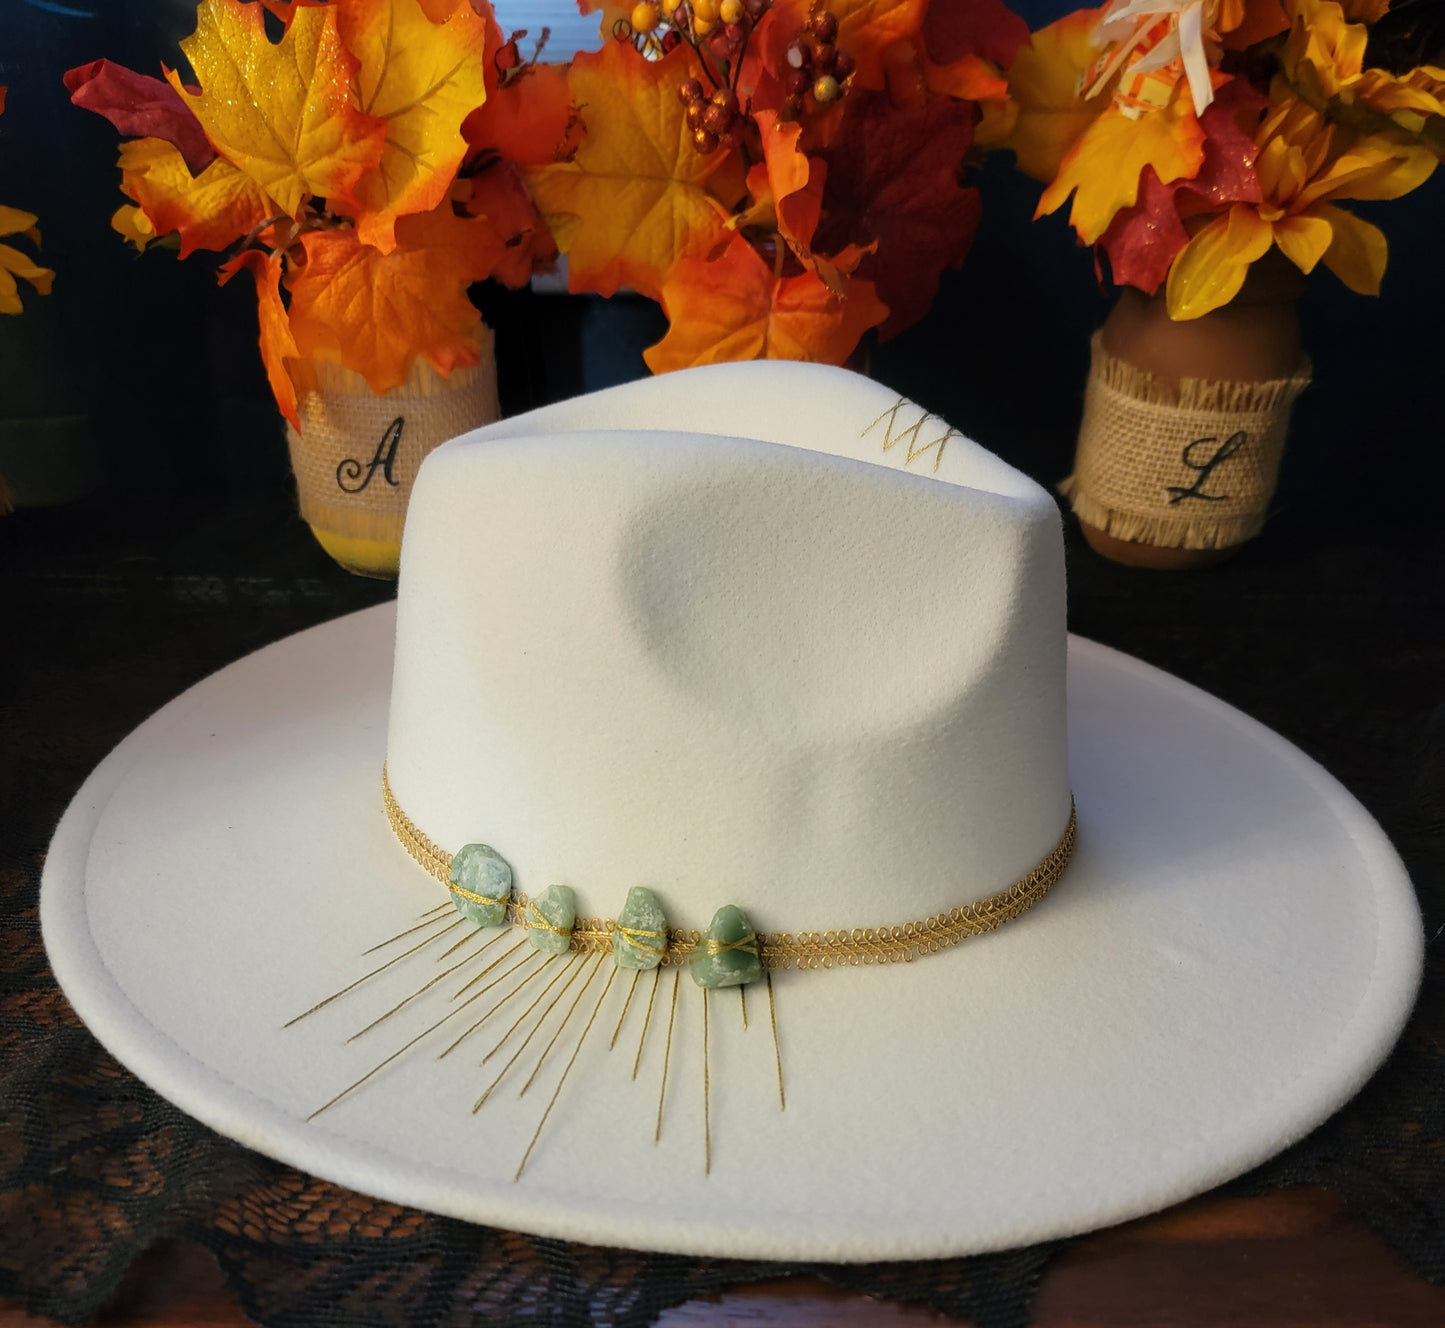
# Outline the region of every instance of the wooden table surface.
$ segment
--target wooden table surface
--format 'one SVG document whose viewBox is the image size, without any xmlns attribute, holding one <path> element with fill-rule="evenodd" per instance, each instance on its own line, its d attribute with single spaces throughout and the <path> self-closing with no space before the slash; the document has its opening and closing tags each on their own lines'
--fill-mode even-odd
<svg viewBox="0 0 1445 1328">
<path fill-rule="evenodd" d="M 1379 1328 L 1438 1328 L 1445 1323 L 1445 1288 L 1425 1282 L 1333 1194 L 1319 1188 L 1302 1188 L 1249 1198 L 1204 1196 L 1159 1214 L 1088 1236 L 1071 1246 L 1044 1275 L 1032 1321 L 1034 1328 L 1202 1328 L 1228 1324 L 1233 1328 Z M 715 1299 L 690 1301 L 662 1314 L 662 1328 L 737 1328 L 782 1324 L 792 1328 L 841 1328 L 953 1322 L 920 1307 L 904 1307 L 837 1290 L 816 1279 L 794 1279 L 754 1285 Z M 226 1288 L 219 1265 L 198 1245 L 168 1240 L 151 1249 L 94 1322 L 112 1328 L 244 1328 L 249 1323 Z M 0 1305 L 0 1328 L 48 1328 L 58 1322 L 9 1305 Z"/>
</svg>

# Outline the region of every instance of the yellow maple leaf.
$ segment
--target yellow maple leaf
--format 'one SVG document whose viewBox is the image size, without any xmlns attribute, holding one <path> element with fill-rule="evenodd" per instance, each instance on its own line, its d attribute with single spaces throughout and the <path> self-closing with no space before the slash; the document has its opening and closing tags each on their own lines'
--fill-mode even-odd
<svg viewBox="0 0 1445 1328">
<path fill-rule="evenodd" d="M 661 301 L 670 321 L 669 332 L 643 355 L 654 374 L 707 363 L 765 358 L 798 360 L 842 364 L 857 345 L 864 331 L 885 321 L 890 309 L 877 298 L 871 281 L 850 279 L 844 295 L 836 294 L 813 272 L 780 279 L 745 239 L 736 235 L 723 255 L 711 262 L 695 258 L 682 261 L 662 289 Z"/>
<path fill-rule="evenodd" d="M 169 142 L 155 137 L 123 142 L 119 151 L 123 191 L 138 204 L 150 224 L 152 237 L 175 231 L 179 238 L 181 258 L 197 249 L 222 250 L 275 214 L 269 197 L 254 180 L 221 156 L 214 160 L 199 175 L 193 177 L 179 149 Z M 135 225 L 128 221 L 127 238 L 135 239 Z"/>
<path fill-rule="evenodd" d="M 1064 155 L 1108 105 L 1111 98 L 1102 95 L 1086 100 L 1080 93 L 1080 82 L 1099 51 L 1090 40 L 1103 9 L 1078 10 L 1032 34 L 1030 42 L 1020 47 L 1007 73 L 1008 94 L 1019 109 L 1012 129 L 997 146 L 1014 150 L 1018 167 L 1032 178 L 1047 183 L 1056 177 Z"/>
<path fill-rule="evenodd" d="M 22 278 L 28 282 L 42 295 L 49 293 L 54 276 L 54 271 L 39 266 L 28 255 L 11 245 L 0 244 L 0 313 L 15 314 L 23 312 L 16 277 Z M 38 246 L 40 241 L 36 215 L 0 204 L 0 236 L 23 235 Z"/>
<path fill-rule="evenodd" d="M 153 224 L 142 208 L 132 204 L 124 204 L 111 217 L 111 228 L 139 252 L 143 252 L 158 238 Z"/>
<path fill-rule="evenodd" d="M 199 95 L 187 91 L 176 72 L 168 69 L 167 78 L 194 112 L 215 149 L 264 188 L 279 210 L 294 218 L 311 195 L 351 202 L 357 181 L 379 163 L 386 134 L 386 122 L 363 114 L 352 102 L 351 84 L 359 63 L 343 47 L 338 34 L 336 5 L 295 9 L 282 41 L 274 46 L 266 36 L 262 6 L 233 0 L 203 0 L 198 9 L 196 32 L 180 43 L 203 89 Z"/>
<path fill-rule="evenodd" d="M 1036 215 L 1052 213 L 1074 193 L 1070 222 L 1083 243 L 1090 246 L 1100 239 L 1118 211 L 1136 204 L 1141 174 L 1147 165 L 1153 168 L 1161 183 L 1194 178 L 1203 162 L 1205 135 L 1195 114 L 1189 84 L 1181 78 L 1166 106 L 1133 119 L 1111 101 L 1063 158 L 1058 174 L 1042 195 Z"/>
<path fill-rule="evenodd" d="M 580 106 L 587 132 L 573 160 L 535 169 L 527 174 L 533 193 L 561 251 L 568 255 L 571 288 L 611 295 L 625 285 L 657 299 L 663 281 L 680 260 L 710 253 L 726 242 L 729 206 L 742 195 L 744 183 L 737 153 L 720 150 L 704 156 L 695 148 L 676 89 L 685 78 L 703 76 L 695 54 L 684 43 L 657 62 L 644 59 L 629 43 L 610 41 L 599 52 L 577 55 L 570 74 L 573 101 Z"/>
<path fill-rule="evenodd" d="M 468 148 L 461 131 L 462 122 L 486 100 L 485 56 L 489 24 L 467 4 L 456 5 L 442 23 L 432 21 L 417 0 L 353 0 L 336 10 L 343 45 L 361 62 L 354 83 L 361 112 L 385 122 L 385 143 L 377 170 L 364 175 L 357 183 L 358 233 L 362 241 L 389 253 L 395 245 L 394 227 L 397 216 L 432 210 L 443 198 Z"/>
</svg>

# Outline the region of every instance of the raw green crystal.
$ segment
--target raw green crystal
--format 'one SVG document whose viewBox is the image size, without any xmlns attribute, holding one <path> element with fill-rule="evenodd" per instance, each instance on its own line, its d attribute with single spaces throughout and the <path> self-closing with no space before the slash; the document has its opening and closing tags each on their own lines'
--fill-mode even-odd
<svg viewBox="0 0 1445 1328">
<path fill-rule="evenodd" d="M 452 896 L 454 904 L 463 915 L 481 927 L 501 926 L 506 920 L 506 905 L 512 889 L 513 875 L 509 864 L 488 845 L 473 842 L 459 850 L 452 859 L 450 878 L 452 885 L 495 902 L 483 904 L 456 894 Z"/>
<path fill-rule="evenodd" d="M 761 945 L 744 913 L 737 906 L 725 905 L 717 911 L 703 939 L 694 951 L 690 966 L 693 979 L 699 987 L 712 988 L 744 985 L 758 980 L 762 975 Z"/>
<path fill-rule="evenodd" d="M 667 942 L 667 920 L 655 893 L 646 887 L 636 886 L 630 889 L 623 908 L 618 917 L 613 943 L 615 963 L 618 967 L 637 970 L 653 969 L 659 965 L 664 955 Z"/>
<path fill-rule="evenodd" d="M 576 916 L 575 892 L 567 885 L 553 884 L 529 902 L 526 913 L 527 936 L 535 950 L 550 954 L 563 954 L 569 949 Z M 552 930 L 536 921 L 538 914 L 557 931 Z"/>
</svg>

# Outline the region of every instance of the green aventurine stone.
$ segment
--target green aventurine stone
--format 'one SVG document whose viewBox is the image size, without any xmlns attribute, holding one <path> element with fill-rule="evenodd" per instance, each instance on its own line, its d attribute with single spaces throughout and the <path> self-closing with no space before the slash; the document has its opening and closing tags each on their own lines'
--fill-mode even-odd
<svg viewBox="0 0 1445 1328">
<path fill-rule="evenodd" d="M 494 904 L 482 904 L 455 894 L 451 897 L 459 912 L 482 928 L 502 925 L 506 919 L 506 904 L 512 889 L 513 875 L 509 864 L 493 849 L 485 844 L 473 843 L 465 846 L 453 856 L 449 879 L 453 885 L 485 898 L 499 900 Z"/>
<path fill-rule="evenodd" d="M 663 958 L 667 940 L 667 920 L 656 894 L 646 887 L 637 886 L 630 889 L 623 908 L 617 919 L 617 928 L 614 932 L 614 959 L 618 967 L 637 970 L 655 969 Z M 635 940 L 625 936 L 623 928 L 639 934 Z M 644 935 L 639 933 L 658 933 L 658 935 Z"/>
<path fill-rule="evenodd" d="M 569 886 L 553 884 L 529 902 L 526 918 L 527 936 L 535 950 L 550 954 L 562 954 L 569 950 L 572 930 L 576 917 L 575 893 Z M 554 927 L 560 929 L 560 935 L 537 923 L 533 915 L 533 910 Z"/>
<path fill-rule="evenodd" d="M 716 912 L 703 940 L 695 951 L 690 967 L 693 979 L 699 987 L 712 988 L 744 985 L 758 980 L 762 975 L 760 943 L 755 936 L 748 945 L 708 954 L 708 941 L 726 946 L 741 942 L 754 934 L 745 914 L 737 906 L 727 905 Z"/>
</svg>

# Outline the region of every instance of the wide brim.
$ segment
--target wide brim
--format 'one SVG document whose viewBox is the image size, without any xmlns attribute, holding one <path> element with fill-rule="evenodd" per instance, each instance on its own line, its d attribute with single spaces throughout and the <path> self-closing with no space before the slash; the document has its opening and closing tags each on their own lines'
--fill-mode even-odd
<svg viewBox="0 0 1445 1328">
<path fill-rule="evenodd" d="M 919 1259 L 982 1252 L 1078 1233 L 1164 1207 L 1239 1174 L 1307 1132 L 1355 1093 L 1390 1048 L 1412 1005 L 1423 961 L 1419 908 L 1399 859 L 1371 817 L 1324 770 L 1280 737 L 1193 686 L 1092 642 L 1070 640 L 1070 765 L 1080 824 L 1075 860 L 1037 908 L 993 933 L 909 964 L 777 975 L 775 1044 L 765 988 L 750 989 L 746 1031 L 736 991 L 702 996 L 690 983 L 619 973 L 599 1006 L 611 963 L 571 989 L 480 1113 L 471 1105 L 527 1036 L 526 1020 L 485 1067 L 478 1064 L 544 984 L 539 980 L 444 1060 L 436 1057 L 472 1020 L 461 1014 L 398 1057 L 363 1088 L 312 1121 L 315 1108 L 454 1007 L 450 994 L 508 940 L 353 1043 L 346 1037 L 439 973 L 440 941 L 291 1028 L 286 1021 L 396 951 L 360 955 L 446 898 L 393 840 L 380 799 L 395 611 L 387 605 L 316 627 L 251 655 L 192 688 L 133 732 L 92 774 L 60 822 L 44 868 L 41 923 L 55 973 L 79 1014 L 113 1055 L 180 1108 L 247 1146 L 342 1185 L 455 1218 L 597 1244 L 700 1255 L 819 1260 Z M 744 902 L 767 889 L 767 863 L 737 863 L 728 893 Z M 530 1091 L 516 1092 L 571 1010 Z M 546 1115 L 521 1181 L 513 1174 Z M 949 816 L 949 789 L 936 789 L 938 817 Z"/>
</svg>

